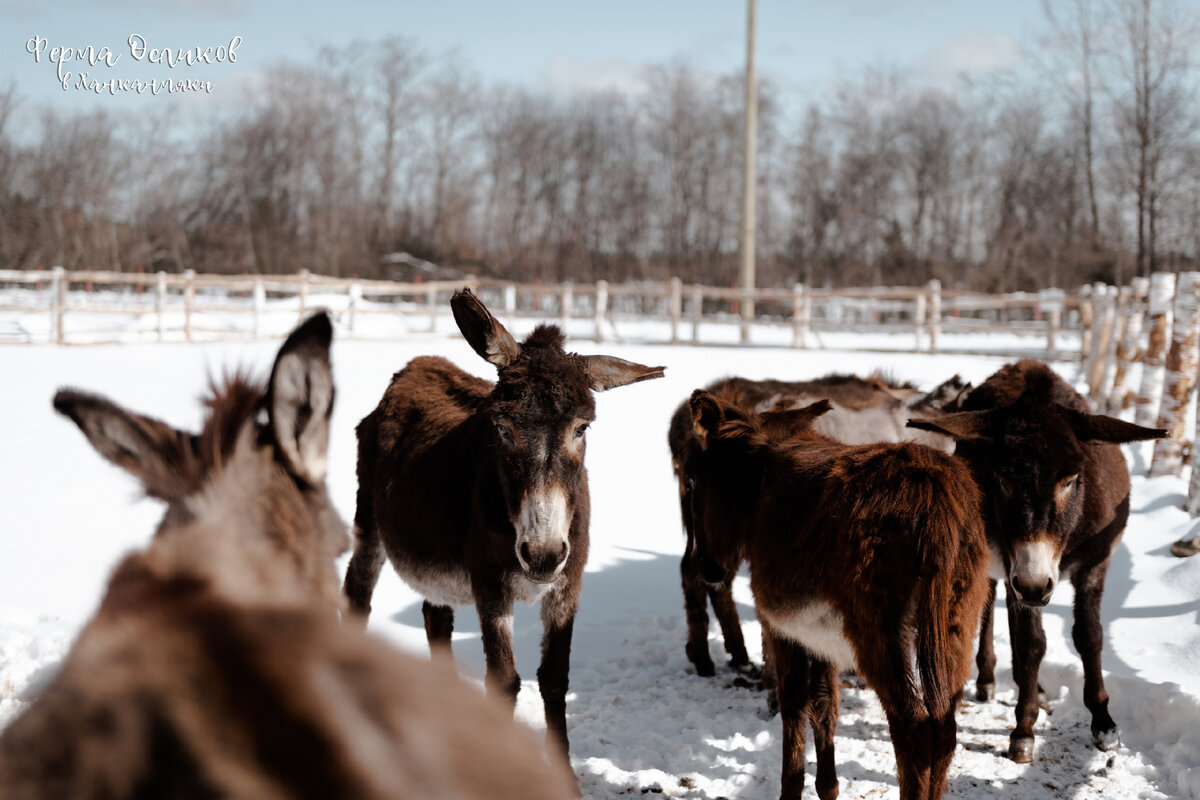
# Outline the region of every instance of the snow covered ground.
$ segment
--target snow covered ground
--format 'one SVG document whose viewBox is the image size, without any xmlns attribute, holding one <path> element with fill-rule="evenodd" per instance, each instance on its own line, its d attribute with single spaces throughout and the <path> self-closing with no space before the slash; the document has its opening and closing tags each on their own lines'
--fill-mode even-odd
<svg viewBox="0 0 1200 800">
<path fill-rule="evenodd" d="M 733 685 L 737 674 L 727 668 L 708 679 L 696 677 L 684 655 L 685 628 L 678 572 L 683 543 L 666 439 L 668 417 L 693 388 L 725 374 L 802 378 L 836 371 L 890 370 L 898 377 L 929 387 L 956 372 L 978 383 L 1007 360 L 999 356 L 896 353 L 893 340 L 845 335 L 819 349 L 596 345 L 576 339 L 578 352 L 605 352 L 667 368 L 667 378 L 602 394 L 588 444 L 593 510 L 592 549 L 575 635 L 568 714 L 574 764 L 585 795 L 596 800 L 643 794 L 698 798 L 774 798 L 779 790 L 780 720 L 763 718 L 761 693 Z M 51 411 L 50 396 L 61 385 L 81 386 L 185 428 L 197 424 L 206 377 L 242 364 L 266 371 L 278 342 L 235 344 L 139 344 L 60 347 L 37 345 L 0 347 L 6 389 L 0 397 L 0 726 L 12 718 L 53 670 L 96 605 L 111 566 L 122 553 L 146 542 L 160 513 L 157 503 L 140 498 L 132 481 L 96 456 L 75 427 Z M 1179 508 L 1187 485 L 1182 478 L 1144 478 L 1145 451 L 1129 449 L 1134 478 L 1131 522 L 1110 569 L 1103 607 L 1106 633 L 1104 660 L 1114 716 L 1121 727 L 1124 747 L 1107 755 L 1091 749 L 1079 661 L 1069 640 L 1071 587 L 1063 582 L 1045 615 L 1050 648 L 1041 673 L 1054 713 L 1040 719 L 1035 763 L 1017 766 L 1004 758 L 1015 700 L 1003 612 L 997 625 L 998 691 L 996 702 L 964 704 L 948 796 L 967 798 L 1200 798 L 1200 557 L 1182 561 L 1169 555 L 1169 544 L 1198 525 Z M 354 424 L 375 405 L 391 374 L 416 354 L 441 353 L 480 376 L 492 372 L 456 335 L 411 335 L 394 342 L 338 341 L 333 352 L 338 395 L 333 421 L 329 479 L 334 499 L 346 519 L 354 514 Z M 896 798 L 895 766 L 885 722 L 871 691 L 845 689 L 836 747 L 842 798 Z M 406 649 L 425 651 L 419 599 L 386 568 L 375 597 L 371 629 Z M 541 629 L 536 607 L 517 609 L 514 638 L 519 671 L 531 680 L 536 672 Z M 480 679 L 484 663 L 475 613 L 463 608 L 456 619 L 455 656 L 462 672 Z M 517 717 L 535 728 L 543 725 L 536 680 L 523 682 Z M 758 634 L 744 577 L 734 589 L 742 608 L 747 643 L 756 659 Z M 715 631 L 710 647 L 719 664 L 726 659 Z M 1073 381 L 1077 366 L 1063 363 L 1059 371 Z M 518 336 L 530 328 L 519 322 L 510 326 Z"/>
</svg>

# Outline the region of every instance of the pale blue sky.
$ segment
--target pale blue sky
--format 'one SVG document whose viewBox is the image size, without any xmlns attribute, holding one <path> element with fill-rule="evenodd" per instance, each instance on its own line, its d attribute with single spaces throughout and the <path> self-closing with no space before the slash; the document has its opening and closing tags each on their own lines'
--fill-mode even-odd
<svg viewBox="0 0 1200 800">
<path fill-rule="evenodd" d="M 679 59 L 716 74 L 740 68 L 744 59 L 745 3 L 741 0 L 420 0 L 339 0 L 321 3 L 245 0 L 0 0 L 0 85 L 12 79 L 28 107 L 50 102 L 61 108 L 109 107 L 122 112 L 163 98 L 97 96 L 75 89 L 63 90 L 46 52 L 38 64 L 25 48 L 30 37 L 42 36 L 49 47 L 108 47 L 121 58 L 114 67 L 69 64 L 64 68 L 104 78 L 199 78 L 211 81 L 217 102 L 237 102 L 241 85 L 254 84 L 257 73 L 281 59 L 308 60 L 321 45 L 374 39 L 391 34 L 409 35 L 433 53 L 455 48 L 485 83 L 504 82 L 542 91 L 598 87 L 635 88 L 643 67 Z M 1040 0 L 758 0 L 758 61 L 760 71 L 776 81 L 790 106 L 820 98 L 840 75 L 852 74 L 866 64 L 885 64 L 908 69 L 916 81 L 949 82 L 960 72 L 978 74 L 1020 64 L 1020 43 L 1042 24 Z M 126 43 L 131 33 L 143 35 L 150 47 L 175 49 L 227 45 L 234 36 L 242 36 L 237 63 L 168 68 L 135 62 Z"/>
</svg>

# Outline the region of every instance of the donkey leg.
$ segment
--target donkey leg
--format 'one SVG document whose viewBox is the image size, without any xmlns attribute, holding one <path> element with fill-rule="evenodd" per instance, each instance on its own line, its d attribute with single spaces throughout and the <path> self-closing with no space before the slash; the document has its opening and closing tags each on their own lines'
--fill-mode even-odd
<svg viewBox="0 0 1200 800">
<path fill-rule="evenodd" d="M 978 671 L 975 696 L 977 701 L 984 702 L 994 699 L 995 689 L 995 676 L 994 672 L 996 660 L 993 644 L 993 629 L 996 593 L 996 580 L 992 579 L 989 583 L 989 591 L 981 620 L 979 638 L 979 647 L 976 659 Z"/>
<path fill-rule="evenodd" d="M 730 665 L 736 668 L 745 668 L 751 664 L 746 648 L 736 605 L 733 599 L 731 586 L 709 587 L 708 592 L 714 612 L 722 632 L 725 648 L 731 658 Z"/>
<path fill-rule="evenodd" d="M 356 523 L 354 527 L 354 551 L 348 566 L 343 586 L 343 591 L 347 598 L 351 617 L 364 627 L 371 610 L 371 600 L 381 569 L 386 557 L 378 530 L 372 521 L 365 524 Z"/>
<path fill-rule="evenodd" d="M 767 713 L 769 719 L 779 713 L 778 686 L 773 652 L 768 640 L 768 633 L 765 625 L 760 620 L 763 659 L 762 676 L 763 687 L 766 693 Z"/>
<path fill-rule="evenodd" d="M 929 800 L 941 800 L 948 787 L 948 773 L 957 745 L 957 725 L 954 712 L 958 704 L 956 700 L 950 713 L 944 718 L 931 720 L 932 738 L 932 761 L 929 782 Z"/>
<path fill-rule="evenodd" d="M 428 601 L 424 601 L 422 607 L 424 623 L 431 654 L 434 658 L 443 657 L 451 659 L 451 636 L 453 631 L 454 611 L 452 607 L 432 604 Z"/>
<path fill-rule="evenodd" d="M 1092 716 L 1091 731 L 1094 745 L 1101 750 L 1111 750 L 1121 745 L 1118 726 L 1109 713 L 1108 706 L 1109 697 L 1104 684 L 1101 661 L 1103 642 L 1103 632 L 1100 616 L 1100 605 L 1108 563 L 1106 561 L 1087 570 L 1078 569 L 1071 580 L 1075 588 L 1073 642 L 1082 659 L 1084 672 L 1084 701 Z"/>
<path fill-rule="evenodd" d="M 809 715 L 812 728 L 817 761 L 816 772 L 816 790 L 820 800 L 833 800 L 838 796 L 839 788 L 837 779 L 834 746 L 840 702 L 839 674 L 837 668 L 830 663 L 814 660 L 811 667 L 810 676 Z"/>
<path fill-rule="evenodd" d="M 1010 737 L 1009 758 L 1018 763 L 1029 763 L 1033 760 L 1034 741 L 1033 726 L 1036 722 L 1040 709 L 1038 702 L 1038 671 L 1046 650 L 1046 641 L 1041 619 L 1041 609 L 1020 605 L 1013 592 L 1008 591 L 1009 619 L 1012 643 L 1014 676 L 1018 689 L 1016 712 L 1016 725 Z"/>
<path fill-rule="evenodd" d="M 932 721 L 922 708 L 918 711 L 917 704 L 906 698 L 901 701 L 902 707 L 885 708 L 897 766 L 897 776 L 899 787 L 900 800 L 929 800 L 931 787 L 932 743 Z"/>
<path fill-rule="evenodd" d="M 805 777 L 805 765 L 806 730 L 809 714 L 810 655 L 798 644 L 782 637 L 764 627 L 764 637 L 772 651 L 778 689 L 778 695 L 783 731 L 782 773 L 780 800 L 799 800 L 803 792 Z"/>
<path fill-rule="evenodd" d="M 695 667 L 698 675 L 709 678 L 715 674 L 715 666 L 710 655 L 708 641 L 709 620 L 707 612 L 707 603 L 706 590 L 686 556 L 681 563 L 681 577 L 688 631 L 686 653 L 689 660 Z"/>
<path fill-rule="evenodd" d="M 565 718 L 565 705 L 569 684 L 570 651 L 572 642 L 574 617 L 577 609 L 578 590 L 565 589 L 560 592 L 552 592 L 542 601 L 541 612 L 544 630 L 542 645 L 542 656 L 537 675 L 540 692 L 543 698 L 544 713 L 547 729 L 546 738 L 547 748 L 558 753 L 565 762 L 569 773 L 574 776 L 569 757 L 569 741 Z M 577 782 L 575 789 L 577 795 L 579 790 Z"/>
<path fill-rule="evenodd" d="M 486 664 L 485 682 L 488 695 L 502 697 L 510 708 L 514 708 L 520 687 L 520 677 L 516 670 L 512 644 L 513 617 L 512 600 L 498 590 L 490 591 L 488 587 L 473 583 L 473 590 L 476 600 L 476 606 L 479 617 Z"/>
</svg>

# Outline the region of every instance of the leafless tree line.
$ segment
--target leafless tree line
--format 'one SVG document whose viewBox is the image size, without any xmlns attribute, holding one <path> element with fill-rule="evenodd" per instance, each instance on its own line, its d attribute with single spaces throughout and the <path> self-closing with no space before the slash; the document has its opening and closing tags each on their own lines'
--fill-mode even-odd
<svg viewBox="0 0 1200 800">
<path fill-rule="evenodd" d="M 317 62 L 279 64 L 236 111 L 222 111 L 201 124 L 182 122 L 167 109 L 138 118 L 42 111 L 38 130 L 17 138 L 11 122 L 22 99 L 12 86 L 0 93 L 0 266 L 267 273 L 302 270 L 342 276 L 392 277 L 385 255 L 401 252 L 468 273 L 545 281 L 681 277 L 686 281 L 731 285 L 737 273 L 742 101 L 740 75 L 711 76 L 679 62 L 648 69 L 641 93 L 543 94 L 484 83 L 457 54 L 431 55 L 412 39 L 390 38 L 323 50 Z M 948 90 L 922 87 L 898 69 L 866 68 L 796 115 L 779 88 L 764 80 L 760 89 L 758 276 L 762 285 L 919 284 L 936 277 L 948 286 L 1000 291 L 1101 281 L 1117 283 L 1158 270 L 1196 269 L 1200 252 L 1200 116 L 1193 53 L 1198 30 L 1181 0 L 1045 0 L 1045 20 L 1027 50 L 1030 69 Z"/>
</svg>

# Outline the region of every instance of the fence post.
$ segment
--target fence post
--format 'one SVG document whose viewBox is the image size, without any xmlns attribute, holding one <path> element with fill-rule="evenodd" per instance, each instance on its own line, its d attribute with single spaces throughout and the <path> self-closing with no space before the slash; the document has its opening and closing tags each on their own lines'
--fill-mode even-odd
<svg viewBox="0 0 1200 800">
<path fill-rule="evenodd" d="M 1132 404 L 1133 394 L 1129 386 L 1131 373 L 1130 367 L 1137 357 L 1150 285 L 1149 279 L 1142 277 L 1132 278 L 1129 302 L 1125 315 L 1124 329 L 1116 354 L 1116 369 L 1108 404 L 1109 413 L 1118 414 Z"/>
<path fill-rule="evenodd" d="M 807 337 L 809 330 L 808 305 L 806 287 L 803 283 L 794 283 L 793 288 L 793 347 L 802 349 L 807 348 Z"/>
<path fill-rule="evenodd" d="M 559 324 L 565 334 L 568 328 L 568 323 L 571 317 L 571 313 L 573 302 L 573 286 L 572 282 L 568 281 L 562 284 L 559 296 Z"/>
<path fill-rule="evenodd" d="M 703 291 L 701 285 L 697 284 L 692 287 L 692 338 L 693 344 L 699 344 L 699 333 L 703 307 Z"/>
<path fill-rule="evenodd" d="M 308 303 L 308 293 L 310 272 L 306 269 L 299 270 L 299 287 L 298 291 L 299 303 L 299 317 L 302 321 L 306 315 Z"/>
<path fill-rule="evenodd" d="M 1094 307 L 1091 285 L 1084 285 L 1079 289 L 1080 303 L 1079 313 L 1081 326 L 1080 353 L 1081 374 L 1086 377 L 1090 363 L 1092 331 L 1094 320 Z"/>
<path fill-rule="evenodd" d="M 678 330 L 682 311 L 682 280 L 677 276 L 670 279 L 670 312 L 671 318 L 670 329 L 671 333 L 670 338 L 670 344 L 679 344 Z"/>
<path fill-rule="evenodd" d="M 184 273 L 186 283 L 185 288 L 185 337 L 188 342 L 193 342 L 193 315 L 195 303 L 195 280 L 196 274 L 194 270 L 188 269 Z"/>
<path fill-rule="evenodd" d="M 437 302 L 437 289 L 435 285 L 429 285 L 426 289 L 426 302 L 429 314 L 429 333 L 436 333 L 436 326 L 438 313 Z"/>
<path fill-rule="evenodd" d="M 362 299 L 362 287 L 358 280 L 353 280 L 348 288 L 348 299 L 347 318 L 348 334 L 352 336 L 355 334 L 355 328 L 357 308 Z"/>
<path fill-rule="evenodd" d="M 263 317 L 265 310 L 265 288 L 261 276 L 256 276 L 254 282 L 253 289 L 254 339 L 257 340 L 261 339 L 263 335 Z"/>
<path fill-rule="evenodd" d="M 931 279 L 927 284 L 929 293 L 928 320 L 928 328 L 931 352 L 937 352 L 940 335 L 940 326 L 942 311 L 941 282 L 937 279 Z"/>
<path fill-rule="evenodd" d="M 1175 299 L 1171 347 L 1168 353 L 1164 373 L 1164 387 L 1156 426 L 1167 430 L 1169 438 L 1155 440 L 1149 476 L 1178 475 L 1182 471 L 1183 438 L 1188 400 L 1195 384 L 1200 343 L 1200 272 L 1184 272 L 1179 274 Z"/>
<path fill-rule="evenodd" d="M 65 344 L 65 326 L 64 319 L 66 307 L 67 282 L 65 267 L 57 266 L 52 269 L 50 286 L 51 294 L 51 335 L 56 344 Z"/>
<path fill-rule="evenodd" d="M 1062 312 L 1064 304 L 1064 293 L 1061 289 L 1049 288 L 1039 291 L 1039 311 L 1045 315 L 1047 343 L 1046 347 L 1048 356 L 1053 357 L 1057 352 L 1057 335 L 1061 327 Z"/>
<path fill-rule="evenodd" d="M 512 317 L 516 311 L 516 288 L 515 284 L 509 284 L 504 287 L 503 298 L 505 313 L 507 317 Z"/>
<path fill-rule="evenodd" d="M 157 339 L 160 343 L 164 340 L 165 328 L 164 318 L 166 301 L 166 273 L 160 270 L 156 272 L 155 307 L 156 319 Z"/>
<path fill-rule="evenodd" d="M 1108 348 L 1108 343 L 1111 338 L 1116 289 L 1100 283 L 1094 285 L 1092 294 L 1094 315 L 1090 353 L 1086 378 L 1089 389 L 1089 395 L 1094 407 L 1098 403 L 1103 391 L 1101 386 Z"/>
<path fill-rule="evenodd" d="M 1163 384 L 1163 372 L 1172 322 L 1172 301 L 1175 293 L 1176 277 L 1174 273 L 1154 273 L 1151 277 L 1148 311 L 1149 315 L 1149 331 L 1147 348 L 1142 360 L 1143 365 L 1139 387 L 1135 402 L 1135 423 L 1144 426 L 1151 426 L 1157 417 Z"/>
<path fill-rule="evenodd" d="M 918 352 L 922 350 L 922 334 L 926 326 L 927 319 L 927 297 L 923 291 L 918 291 L 914 298 L 913 320 L 915 341 L 914 350 Z"/>
<path fill-rule="evenodd" d="M 1094 401 L 1097 412 L 1108 413 L 1108 402 L 1115 384 L 1119 347 L 1124 337 L 1127 311 L 1132 295 L 1131 287 L 1109 287 L 1109 304 L 1112 315 L 1110 334 L 1107 340 L 1100 377 L 1098 394 Z"/>
<path fill-rule="evenodd" d="M 594 339 L 597 344 L 603 342 L 603 324 L 608 305 L 608 289 L 609 285 L 606 280 L 600 279 L 596 284 L 594 324 L 595 329 L 594 334 Z"/>
</svg>

